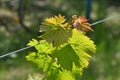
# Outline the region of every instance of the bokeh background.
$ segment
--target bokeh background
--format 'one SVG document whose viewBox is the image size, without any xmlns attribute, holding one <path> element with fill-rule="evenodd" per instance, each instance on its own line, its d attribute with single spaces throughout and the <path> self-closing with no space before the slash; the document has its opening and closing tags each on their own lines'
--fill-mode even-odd
<svg viewBox="0 0 120 80">
<path fill-rule="evenodd" d="M 65 16 L 69 19 L 74 14 L 87 17 L 90 23 L 91 23 L 110 17 L 117 15 L 120 15 L 120 0 L 0 0 L 0 55 L 5 54 L 12 51 L 25 47 L 31 38 L 36 38 L 41 34 L 39 31 L 41 22 L 42 22 L 44 18 L 51 17 L 51 16 L 60 14 Z M 97 48 L 97 52 L 94 55 L 92 59 L 88 68 L 84 70 L 83 76 L 82 76 L 81 80 L 120 80 L 120 17 L 115 18 L 93 26 L 92 27 L 94 30 L 94 32 L 88 32 L 87 34 L 95 43 Z M 37 73 L 37 69 L 28 62 L 26 61 L 25 57 L 28 53 L 31 50 L 35 50 L 31 48 L 32 49 L 25 50 L 16 54 L 5 57 L 1 59 L 0 60 L 0 80 L 27 80 L 28 76 L 33 73 Z"/>
</svg>

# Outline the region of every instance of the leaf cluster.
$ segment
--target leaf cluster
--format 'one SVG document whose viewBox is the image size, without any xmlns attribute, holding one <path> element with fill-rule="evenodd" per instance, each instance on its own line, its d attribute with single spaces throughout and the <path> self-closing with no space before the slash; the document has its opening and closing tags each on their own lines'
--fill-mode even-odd
<svg viewBox="0 0 120 80">
<path fill-rule="evenodd" d="M 40 37 L 44 39 L 39 41 L 35 39 L 33 39 L 27 44 L 30 46 L 31 46 L 38 43 L 45 42 L 42 44 L 38 44 L 40 45 L 35 46 L 36 52 L 29 52 L 31 53 L 27 56 L 26 57 L 28 61 L 32 62 L 36 65 L 41 69 L 42 69 L 45 74 L 43 80 L 79 80 L 82 75 L 83 69 L 88 67 L 87 66 L 89 65 L 89 61 L 91 57 L 91 56 L 94 52 L 95 54 L 96 48 L 93 41 L 89 38 L 82 32 L 77 31 L 79 30 L 74 29 L 70 29 L 69 25 L 65 26 L 68 23 L 65 23 L 65 18 L 60 15 L 45 20 L 44 25 L 42 25 L 42 26 L 46 27 L 41 30 L 45 30 L 45 33 L 41 36 Z M 71 34 L 68 33 L 70 32 L 66 30 L 70 30 L 71 32 Z"/>
</svg>

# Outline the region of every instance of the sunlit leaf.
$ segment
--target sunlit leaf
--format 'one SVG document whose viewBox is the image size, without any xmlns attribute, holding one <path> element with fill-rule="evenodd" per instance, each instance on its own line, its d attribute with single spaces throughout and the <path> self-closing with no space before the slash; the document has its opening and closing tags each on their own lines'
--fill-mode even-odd
<svg viewBox="0 0 120 80">
<path fill-rule="evenodd" d="M 45 41 L 45 40 L 41 40 L 38 42 L 38 40 L 35 39 L 33 39 L 28 43 L 28 46 L 32 46 L 32 45 L 35 45 L 36 50 L 38 50 L 39 53 L 46 53 L 46 54 L 50 54 L 55 49 L 52 47 L 52 44 L 49 44 L 48 42 Z M 35 45 L 35 44 L 38 44 L 38 45 Z M 39 44 L 38 43 L 39 43 Z"/>
<path fill-rule="evenodd" d="M 75 79 L 71 72 L 69 71 L 63 70 L 65 71 L 55 70 L 51 70 L 48 74 L 46 80 L 75 80 Z"/>
<path fill-rule="evenodd" d="M 87 67 L 89 63 L 89 61 L 91 57 L 90 55 L 96 52 L 96 46 L 95 46 L 93 41 L 91 40 L 89 39 L 91 38 L 89 38 L 83 34 L 83 33 L 78 31 L 74 29 L 73 31 L 73 35 L 72 38 L 70 38 L 69 42 L 75 52 L 79 57 L 81 66 L 81 68 Z"/>
<path fill-rule="evenodd" d="M 74 63 L 75 65 L 75 66 L 80 68 L 83 69 L 81 68 L 86 68 L 88 66 L 90 58 L 91 58 L 90 54 L 93 53 L 95 53 L 96 47 L 95 49 L 95 45 L 94 45 L 92 40 L 91 40 L 81 32 L 77 31 L 78 30 L 73 30 L 73 35 L 71 39 L 70 37 L 69 43 L 64 46 L 60 48 L 57 48 L 57 50 L 53 52 L 55 53 L 51 54 L 53 55 L 53 58 L 57 58 L 58 60 L 58 65 L 59 63 L 61 67 L 67 70 L 72 70 L 73 66 Z"/>
<path fill-rule="evenodd" d="M 29 46 L 32 46 L 39 43 L 36 39 L 32 39 L 32 41 L 31 39 L 27 45 Z"/>
<path fill-rule="evenodd" d="M 52 58 L 57 58 L 58 59 L 58 63 L 59 63 L 61 67 L 67 70 L 72 70 L 73 64 L 74 63 L 78 66 L 80 66 L 79 59 L 79 57 L 75 52 L 72 47 L 68 44 L 69 45 L 66 45 L 60 49 L 55 51 L 52 55 L 54 57 Z"/>
<path fill-rule="evenodd" d="M 44 34 L 39 37 L 47 41 L 48 42 L 53 44 L 53 46 L 57 47 L 65 43 L 67 43 L 69 38 L 71 37 L 72 33 L 72 29 L 71 29 L 69 24 L 67 23 L 65 23 L 66 18 L 65 20 L 64 16 L 58 15 L 59 16 L 55 16 L 50 18 L 45 19 L 44 22 L 43 22 L 40 30 L 45 32 L 44 33 Z"/>
<path fill-rule="evenodd" d="M 29 61 L 30 61 L 35 64 L 38 68 L 43 69 L 43 71 L 46 71 L 51 63 L 51 59 L 48 55 L 36 53 L 37 52 L 31 52 L 27 57 L 26 55 L 26 59 Z"/>
</svg>

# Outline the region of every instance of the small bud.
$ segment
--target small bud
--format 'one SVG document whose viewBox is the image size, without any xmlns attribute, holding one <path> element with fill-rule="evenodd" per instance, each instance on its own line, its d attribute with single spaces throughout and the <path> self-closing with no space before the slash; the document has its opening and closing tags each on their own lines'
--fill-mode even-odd
<svg viewBox="0 0 120 80">
<path fill-rule="evenodd" d="M 89 24 L 87 19 L 85 17 L 81 16 L 77 17 L 77 15 L 73 15 L 72 18 L 72 26 L 76 28 L 78 30 L 83 32 L 88 31 L 93 31 L 93 30 L 90 26 L 90 24 Z"/>
</svg>

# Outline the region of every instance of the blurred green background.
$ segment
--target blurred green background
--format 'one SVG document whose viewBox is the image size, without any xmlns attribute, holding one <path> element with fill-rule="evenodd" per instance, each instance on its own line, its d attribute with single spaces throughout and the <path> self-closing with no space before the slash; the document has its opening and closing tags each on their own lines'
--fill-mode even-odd
<svg viewBox="0 0 120 80">
<path fill-rule="evenodd" d="M 19 49 L 25 47 L 28 42 L 32 38 L 38 38 L 36 37 L 42 33 L 39 33 L 39 27 L 44 18 L 53 16 L 54 15 L 61 14 L 65 16 L 69 19 L 73 14 L 74 14 L 87 17 L 90 23 L 92 23 L 105 18 L 110 17 L 117 15 L 119 15 L 120 11 L 120 1 L 118 0 L 0 0 L 0 55 Z M 97 51 L 90 62 L 90 64 L 88 68 L 84 70 L 83 76 L 82 76 L 81 80 L 120 80 L 120 28 L 120 17 L 115 18 L 96 25 L 91 27 L 94 29 L 94 32 L 90 32 L 86 34 L 95 42 L 95 43 L 97 47 Z M 26 50 L 18 53 L 18 54 L 11 55 L 7 57 L 0 59 L 0 80 L 27 80 L 29 74 L 31 74 L 37 72 L 37 69 L 28 62 L 25 59 L 26 54 L 27 55 L 30 50 L 35 50 L 33 48 Z"/>
</svg>

